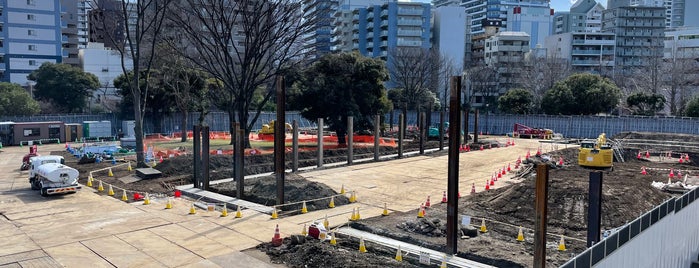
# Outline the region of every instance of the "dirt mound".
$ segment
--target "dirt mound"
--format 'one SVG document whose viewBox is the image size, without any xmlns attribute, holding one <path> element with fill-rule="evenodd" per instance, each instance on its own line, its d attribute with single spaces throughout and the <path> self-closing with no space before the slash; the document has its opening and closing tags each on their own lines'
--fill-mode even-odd
<svg viewBox="0 0 699 268">
<path fill-rule="evenodd" d="M 403 262 L 397 262 L 393 258 L 395 251 L 370 243 L 365 243 L 368 250 L 365 254 L 358 251 L 358 241 L 351 239 L 338 239 L 338 246 L 333 246 L 326 242 L 322 242 L 316 239 L 307 238 L 299 236 L 292 236 L 291 238 L 285 239 L 283 245 L 279 247 L 274 247 L 269 243 L 264 243 L 257 246 L 257 249 L 267 253 L 273 263 L 283 264 L 289 267 L 335 267 L 339 268 L 370 267 L 422 267 L 415 259 L 407 257 L 403 257 Z"/>
<path fill-rule="evenodd" d="M 397 224 L 397 228 L 410 232 L 417 233 L 428 236 L 442 237 L 446 235 L 446 226 L 439 218 L 434 218 L 429 220 L 425 218 L 420 218 L 420 219 L 408 221 Z"/>
</svg>

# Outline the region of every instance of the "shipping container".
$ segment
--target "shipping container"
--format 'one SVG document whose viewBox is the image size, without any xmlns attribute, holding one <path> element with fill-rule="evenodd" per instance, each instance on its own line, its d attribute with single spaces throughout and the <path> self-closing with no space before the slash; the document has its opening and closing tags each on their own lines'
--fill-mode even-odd
<svg viewBox="0 0 699 268">
<path fill-rule="evenodd" d="M 61 142 L 65 141 L 65 127 L 63 122 L 56 121 L 52 122 L 31 122 L 15 123 L 13 126 L 13 138 L 12 145 L 19 145 L 24 142 L 31 143 L 38 143 Z"/>
<path fill-rule="evenodd" d="M 111 121 L 83 121 L 83 138 L 87 138 L 112 137 Z"/>
</svg>

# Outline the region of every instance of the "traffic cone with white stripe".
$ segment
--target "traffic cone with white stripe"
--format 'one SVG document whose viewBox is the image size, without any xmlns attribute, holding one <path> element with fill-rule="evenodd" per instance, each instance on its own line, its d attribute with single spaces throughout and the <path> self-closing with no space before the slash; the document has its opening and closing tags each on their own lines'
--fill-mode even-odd
<svg viewBox="0 0 699 268">
<path fill-rule="evenodd" d="M 522 242 L 524 241 L 523 229 L 521 225 L 519 228 L 518 236 L 517 237 L 517 241 Z"/>
<path fill-rule="evenodd" d="M 330 201 L 328 206 L 329 208 L 333 208 L 335 207 L 334 196 L 331 196 Z"/>
<path fill-rule="evenodd" d="M 241 207 L 240 205 L 237 205 L 237 210 L 235 216 L 235 218 L 242 218 L 242 214 Z"/>
<path fill-rule="evenodd" d="M 400 261 L 398 262 L 402 262 L 402 253 L 400 245 L 398 245 L 398 248 L 396 253 L 395 260 Z"/>
<path fill-rule="evenodd" d="M 441 203 L 445 203 L 449 202 L 447 200 L 447 196 L 446 191 L 443 191 L 443 197 L 441 201 Z"/>
<path fill-rule="evenodd" d="M 281 239 L 278 223 L 275 228 L 275 232 L 271 242 L 273 246 L 277 247 L 282 245 L 283 239 L 282 237 Z"/>
<path fill-rule="evenodd" d="M 365 244 L 364 239 L 362 236 L 360 239 L 359 249 L 360 253 L 366 253 L 367 251 Z"/>
</svg>

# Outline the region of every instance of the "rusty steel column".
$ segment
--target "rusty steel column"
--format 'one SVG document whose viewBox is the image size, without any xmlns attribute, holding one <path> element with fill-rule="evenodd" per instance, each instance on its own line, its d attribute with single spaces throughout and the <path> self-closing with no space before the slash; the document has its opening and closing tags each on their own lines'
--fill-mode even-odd
<svg viewBox="0 0 699 268">
<path fill-rule="evenodd" d="M 292 139 L 292 172 L 298 172 L 299 142 L 298 143 L 299 135 L 298 122 L 295 120 L 293 120 L 292 125 L 293 130 Z"/>
<path fill-rule="evenodd" d="M 440 111 L 439 128 L 439 150 L 442 151 L 444 146 L 444 127 L 443 129 L 445 122 L 445 113 L 444 111 Z"/>
<path fill-rule="evenodd" d="M 405 126 L 404 128 L 405 122 L 405 116 L 402 112 L 400 115 L 399 113 L 399 123 L 398 142 L 398 158 L 402 158 L 403 156 L 403 143 L 405 131 Z"/>
<path fill-rule="evenodd" d="M 317 124 L 318 128 L 317 139 L 317 167 L 322 167 L 323 165 L 323 118 L 318 118 L 318 122 Z"/>
<path fill-rule="evenodd" d="M 202 185 L 201 180 L 201 141 L 200 132 L 201 130 L 199 125 L 194 125 L 193 134 L 193 158 L 194 163 L 193 168 L 193 183 L 195 188 L 201 189 Z M 156 161 L 155 159 L 152 161 Z"/>
<path fill-rule="evenodd" d="M 202 187 L 201 189 L 205 190 L 209 190 L 210 183 L 209 176 L 210 167 L 209 163 L 210 153 L 209 154 L 210 145 L 209 126 L 202 126 L 202 150 L 201 159 L 202 181 Z"/>
<path fill-rule="evenodd" d="M 285 161 L 285 95 L 284 76 L 278 76 L 276 83 L 276 119 L 274 133 L 274 145 L 275 167 L 277 194 L 277 204 L 279 205 L 284 204 L 285 200 L 284 199 Z"/>
<path fill-rule="evenodd" d="M 537 164 L 535 196 L 535 228 L 534 251 L 534 259 L 533 268 L 546 268 L 546 255 L 547 211 L 548 189 L 549 166 L 545 164 Z"/>
<path fill-rule="evenodd" d="M 423 155 L 424 154 L 425 144 L 425 132 L 426 134 L 425 128 L 426 130 L 425 121 L 425 114 L 426 113 L 422 112 L 419 115 L 419 121 L 418 125 L 419 129 L 419 154 Z"/>
<path fill-rule="evenodd" d="M 379 153 L 380 148 L 379 146 L 379 142 L 380 134 L 379 136 L 380 130 L 380 123 L 381 116 L 377 114 L 378 115 L 375 115 L 374 137 L 374 161 L 378 161 L 379 159 Z"/>
<path fill-rule="evenodd" d="M 239 200 L 244 198 L 244 165 L 243 161 L 244 151 L 244 136 L 245 130 L 241 129 L 239 122 L 235 122 L 234 127 L 235 132 L 234 149 L 234 176 L 236 183 L 236 196 Z"/>
<path fill-rule="evenodd" d="M 450 121 L 454 122 L 454 126 L 450 124 L 449 133 L 448 164 L 448 177 L 447 200 L 447 228 L 446 232 L 447 238 L 446 254 L 457 254 L 457 237 L 460 237 L 458 225 L 458 211 L 459 163 L 460 125 L 460 110 L 459 99 L 461 87 L 461 76 L 453 76 L 451 79 L 450 106 Z"/>
<path fill-rule="evenodd" d="M 474 112 L 474 136 L 473 143 L 478 143 L 479 132 L 478 131 L 479 115 L 479 111 L 477 108 Z"/>
<path fill-rule="evenodd" d="M 347 119 L 347 162 L 348 166 L 353 164 L 353 116 L 348 116 Z"/>
</svg>

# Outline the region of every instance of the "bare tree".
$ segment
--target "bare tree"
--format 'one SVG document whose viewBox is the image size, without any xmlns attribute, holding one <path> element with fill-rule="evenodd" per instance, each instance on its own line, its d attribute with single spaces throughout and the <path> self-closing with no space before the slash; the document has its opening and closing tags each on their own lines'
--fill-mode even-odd
<svg viewBox="0 0 699 268">
<path fill-rule="evenodd" d="M 151 66 L 155 57 L 155 47 L 158 42 L 166 14 L 172 0 L 95 0 L 92 7 L 93 12 L 101 13 L 104 18 L 95 22 L 100 24 L 104 30 L 104 37 L 113 44 L 112 48 L 117 50 L 121 57 L 122 72 L 129 82 L 129 90 L 134 100 L 133 104 L 135 124 L 137 167 L 145 167 L 145 158 L 143 144 L 143 119 L 150 83 L 139 83 L 142 75 L 148 78 L 151 73 Z M 127 58 L 132 60 L 133 66 L 126 66 Z"/>
<path fill-rule="evenodd" d="M 312 29 L 316 21 L 313 16 L 303 17 L 302 2 L 298 0 L 281 0 L 277 1 L 261 0 L 179 0 L 175 15 L 171 16 L 171 23 L 180 32 L 181 36 L 174 35 L 170 42 L 182 42 L 188 48 L 182 51 L 184 56 L 190 59 L 200 67 L 222 83 L 225 94 L 218 96 L 217 105 L 228 112 L 230 119 L 231 133 L 235 122 L 239 122 L 246 132 L 245 143 L 249 147 L 249 132 L 259 116 L 262 107 L 276 93 L 272 88 L 274 79 L 283 69 L 300 63 L 299 60 L 310 51 L 304 49 L 301 43 L 303 35 Z M 253 96 L 259 87 L 267 87 L 263 100 L 254 107 Z M 255 110 L 254 119 L 248 120 L 250 110 Z"/>
<path fill-rule="evenodd" d="M 402 102 L 402 109 L 404 114 L 410 109 L 415 109 L 418 116 L 423 109 L 431 110 L 434 104 L 438 100 L 437 96 L 439 89 L 440 68 L 442 59 L 436 49 L 430 49 L 419 47 L 396 47 L 389 50 L 387 63 L 391 82 L 399 88 Z"/>
<path fill-rule="evenodd" d="M 674 43 L 669 57 L 666 57 L 662 63 L 662 78 L 666 95 L 671 115 L 681 115 L 692 94 L 689 92 L 694 79 L 696 81 L 697 62 L 696 60 L 699 56 L 693 52 L 688 54 L 678 50 Z"/>
<path fill-rule="evenodd" d="M 568 60 L 554 54 L 552 55 L 538 56 L 534 55 L 525 60 L 521 75 L 521 76 L 525 78 L 520 80 L 521 87 L 528 90 L 534 95 L 534 105 L 538 111 L 541 106 L 541 102 L 546 92 L 554 86 L 556 82 L 563 80 L 571 74 L 571 66 Z"/>
<path fill-rule="evenodd" d="M 467 92 L 467 100 L 470 107 L 475 103 L 480 103 L 485 106 L 487 104 L 494 104 L 499 91 L 498 87 L 497 72 L 494 68 L 481 63 L 479 63 L 471 67 L 464 71 L 464 79 L 468 81 L 470 88 Z"/>
</svg>

